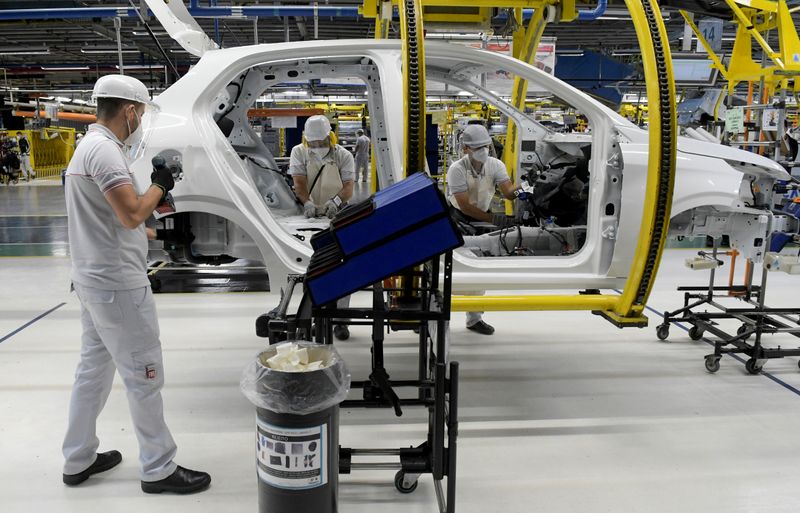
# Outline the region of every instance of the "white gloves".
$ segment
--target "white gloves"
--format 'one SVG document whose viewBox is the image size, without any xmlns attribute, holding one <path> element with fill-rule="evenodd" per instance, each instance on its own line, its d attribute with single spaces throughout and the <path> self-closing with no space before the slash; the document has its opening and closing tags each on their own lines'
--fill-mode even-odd
<svg viewBox="0 0 800 513">
<path fill-rule="evenodd" d="M 324 214 L 330 219 L 333 219 L 337 213 L 339 208 L 332 199 L 327 201 L 323 207 Z"/>
<path fill-rule="evenodd" d="M 310 200 L 309 200 L 305 202 L 303 206 L 304 212 L 305 217 L 310 218 L 312 218 L 316 216 L 316 207 L 314 203 Z"/>
</svg>

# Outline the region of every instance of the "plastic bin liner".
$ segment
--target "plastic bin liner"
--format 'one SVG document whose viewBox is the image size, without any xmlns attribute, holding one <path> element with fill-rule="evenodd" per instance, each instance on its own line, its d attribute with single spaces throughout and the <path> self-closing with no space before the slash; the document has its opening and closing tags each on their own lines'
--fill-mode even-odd
<svg viewBox="0 0 800 513">
<path fill-rule="evenodd" d="M 255 406 L 279 413 L 299 415 L 306 415 L 324 410 L 340 403 L 346 398 L 350 388 L 351 376 L 342 358 L 332 345 L 324 345 L 306 341 L 291 341 L 273 346 L 257 355 L 245 368 L 241 377 L 240 386 L 243 393 Z M 285 344 L 295 344 L 298 348 L 307 350 L 309 361 L 323 361 L 323 367 L 317 370 L 301 372 L 287 372 L 270 368 L 266 361 L 278 353 L 278 348 Z"/>
</svg>

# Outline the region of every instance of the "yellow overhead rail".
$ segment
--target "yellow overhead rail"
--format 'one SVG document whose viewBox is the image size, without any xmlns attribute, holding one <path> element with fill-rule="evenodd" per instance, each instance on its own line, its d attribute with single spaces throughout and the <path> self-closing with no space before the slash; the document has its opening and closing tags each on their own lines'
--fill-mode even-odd
<svg viewBox="0 0 800 513">
<path fill-rule="evenodd" d="M 724 0 L 733 13 L 733 20 L 737 25 L 735 42 L 728 67 L 726 67 L 685 11 L 680 11 L 685 20 L 707 52 L 712 62 L 712 67 L 718 70 L 727 81 L 730 94 L 740 82 L 755 82 L 763 79 L 767 93 L 772 94 L 777 89 L 793 89 L 795 93 L 800 92 L 800 38 L 791 15 L 794 10 L 788 7 L 786 0 Z M 753 43 L 754 39 L 772 64 L 764 66 L 753 60 Z M 766 32 L 775 29 L 778 33 L 779 47 L 777 51 L 767 42 Z M 790 88 L 790 81 L 794 82 Z"/>
</svg>

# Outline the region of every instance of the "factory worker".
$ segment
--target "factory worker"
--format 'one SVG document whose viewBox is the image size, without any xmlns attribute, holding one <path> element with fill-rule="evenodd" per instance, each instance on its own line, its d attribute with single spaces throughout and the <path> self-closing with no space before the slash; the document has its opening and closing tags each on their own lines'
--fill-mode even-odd
<svg viewBox="0 0 800 513">
<path fill-rule="evenodd" d="M 27 181 L 29 181 L 36 176 L 31 166 L 30 160 L 31 146 L 25 134 L 21 133 L 19 137 L 18 142 L 20 165 L 22 171 L 25 175 Z"/>
<path fill-rule="evenodd" d="M 513 200 L 517 197 L 517 189 L 511 181 L 504 164 L 499 160 L 489 155 L 489 149 L 492 144 L 492 140 L 486 128 L 481 125 L 473 124 L 466 127 L 461 136 L 461 144 L 463 148 L 464 156 L 452 164 L 447 171 L 447 197 L 453 208 L 457 210 L 461 217 L 469 221 L 487 222 L 502 228 L 513 224 L 513 219 L 503 214 L 492 214 L 490 210 L 491 202 L 498 187 L 505 198 Z M 482 320 L 482 312 L 467 312 L 467 328 L 480 334 L 489 335 L 494 334 L 494 328 Z"/>
<path fill-rule="evenodd" d="M 356 131 L 357 137 L 355 148 L 355 176 L 357 180 L 360 173 L 362 177 L 361 181 L 366 183 L 370 168 L 370 139 L 365 135 L 364 130 L 360 129 Z"/>
<path fill-rule="evenodd" d="M 332 219 L 339 210 L 352 196 L 355 177 L 355 168 L 353 156 L 343 147 L 335 143 L 330 123 L 325 116 L 316 115 L 309 117 L 305 124 L 303 136 L 303 143 L 294 147 L 291 152 L 289 172 L 293 179 L 296 196 L 303 205 L 305 216 L 310 218 L 323 215 Z"/>
<path fill-rule="evenodd" d="M 147 275 L 147 234 L 144 222 L 174 186 L 173 177 L 168 169 L 154 170 L 146 190 L 140 195 L 125 154 L 125 147 L 136 144 L 142 133 L 142 117 L 151 100 L 144 84 L 129 76 L 109 75 L 100 78 L 94 86 L 93 97 L 97 105 L 97 123 L 90 126 L 84 139 L 75 152 L 67 168 L 65 192 L 72 268 L 70 278 L 81 307 L 82 341 L 80 358 L 71 395 L 67 432 L 63 444 L 64 457 L 63 482 L 71 486 L 79 485 L 95 474 L 107 471 L 119 464 L 122 458 L 118 451 L 97 452 L 99 442 L 96 432 L 96 421 L 109 395 L 116 370 L 124 383 L 139 450 L 141 488 L 146 493 L 191 493 L 207 488 L 211 482 L 208 474 L 183 468 L 175 464 L 176 445 L 165 422 L 161 392 L 164 381 L 162 354 L 155 304 Z"/>
</svg>

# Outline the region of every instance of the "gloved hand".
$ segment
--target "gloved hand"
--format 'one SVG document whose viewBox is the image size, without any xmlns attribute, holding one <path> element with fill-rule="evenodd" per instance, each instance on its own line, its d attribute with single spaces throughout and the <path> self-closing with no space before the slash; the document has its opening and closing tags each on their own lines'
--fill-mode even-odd
<svg viewBox="0 0 800 513">
<path fill-rule="evenodd" d="M 339 208 L 333 200 L 333 199 L 327 201 L 323 207 L 323 210 L 325 214 L 329 219 L 333 219 L 338 212 Z"/>
<path fill-rule="evenodd" d="M 173 189 L 175 184 L 172 172 L 166 167 L 160 167 L 162 168 L 154 169 L 151 175 L 151 179 L 152 185 L 159 187 L 162 191 L 162 202 L 169 191 Z"/>
<path fill-rule="evenodd" d="M 500 228 L 504 228 L 515 225 L 515 219 L 504 214 L 493 214 L 492 223 L 496 226 Z"/>
<path fill-rule="evenodd" d="M 316 207 L 314 203 L 310 200 L 309 200 L 305 202 L 303 206 L 304 212 L 305 217 L 310 218 L 312 218 L 316 216 Z"/>
<path fill-rule="evenodd" d="M 529 194 L 521 187 L 520 187 L 514 190 L 514 196 L 518 199 L 524 201 L 528 200 Z"/>
</svg>

